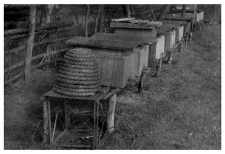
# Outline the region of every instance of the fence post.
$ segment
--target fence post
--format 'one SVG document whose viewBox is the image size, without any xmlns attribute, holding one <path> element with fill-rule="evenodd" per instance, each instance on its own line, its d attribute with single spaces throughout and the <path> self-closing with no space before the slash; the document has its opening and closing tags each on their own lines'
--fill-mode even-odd
<svg viewBox="0 0 225 154">
<path fill-rule="evenodd" d="M 35 22 L 36 10 L 36 6 L 34 5 L 30 5 L 30 12 L 29 23 L 30 21 L 29 26 L 29 35 L 27 43 L 27 48 L 25 60 L 25 81 L 29 80 L 31 77 L 31 60 L 32 56 L 33 44 L 34 40 L 35 26 Z"/>
</svg>

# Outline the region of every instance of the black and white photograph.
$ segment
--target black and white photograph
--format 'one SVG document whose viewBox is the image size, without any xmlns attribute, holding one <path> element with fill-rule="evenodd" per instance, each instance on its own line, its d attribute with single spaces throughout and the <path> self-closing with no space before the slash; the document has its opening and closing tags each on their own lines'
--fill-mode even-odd
<svg viewBox="0 0 225 154">
<path fill-rule="evenodd" d="M 18 4 L 8 4 L 6 0 L 2 5 L 3 10 L 4 36 L 2 41 L 4 45 L 4 80 L 3 129 L 4 138 L 3 145 L 3 150 L 222 150 L 221 123 L 222 116 L 221 99 L 221 36 L 222 4 L 185 4 L 186 1 L 181 1 L 182 4 L 160 4 L 153 4 L 157 1 L 147 1 L 143 4 L 138 4 L 139 1 L 132 1 L 127 4 L 122 4 L 90 3 L 76 4 L 76 1 L 72 1 L 68 4 L 60 4 L 51 0 L 52 4 L 34 4 L 30 2 Z"/>
</svg>

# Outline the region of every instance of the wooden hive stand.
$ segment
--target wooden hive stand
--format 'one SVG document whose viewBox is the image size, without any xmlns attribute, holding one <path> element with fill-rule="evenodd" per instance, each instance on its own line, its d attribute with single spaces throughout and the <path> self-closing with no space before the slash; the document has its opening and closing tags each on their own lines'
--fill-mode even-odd
<svg viewBox="0 0 225 154">
<path fill-rule="evenodd" d="M 109 90 L 111 89 L 108 87 L 103 87 L 100 91 L 95 94 L 96 95 L 85 97 L 70 97 L 62 95 L 56 93 L 52 90 L 48 92 L 41 97 L 41 100 L 43 104 L 43 116 L 44 126 L 43 141 L 44 145 L 48 144 L 62 147 L 67 148 L 72 148 L 79 149 L 77 148 L 88 149 L 96 149 L 100 146 L 103 146 L 106 135 L 103 134 L 106 133 L 112 133 L 114 130 L 114 121 L 116 102 L 116 93 L 122 90 L 118 88 Z M 76 103 L 77 100 L 86 101 L 93 102 L 93 111 L 91 111 L 91 112 L 93 116 L 94 122 L 92 130 L 93 136 L 88 136 L 85 138 L 93 138 L 93 140 L 92 145 L 87 145 L 61 144 L 56 143 L 65 135 L 70 132 L 75 131 L 83 131 L 85 130 L 71 129 L 70 128 L 69 116 L 68 103 L 70 101 L 74 101 L 71 103 Z M 63 99 L 62 110 L 63 116 L 63 120 L 60 120 L 59 116 L 59 112 L 57 111 L 55 116 L 51 114 L 51 103 L 55 103 L 49 100 L 52 99 Z M 60 121 L 64 129 L 60 134 L 56 136 L 56 130 L 57 120 Z M 103 103 L 107 103 L 107 113 L 102 113 L 104 112 L 102 107 Z M 102 117 L 103 121 L 101 128 L 99 128 L 99 118 Z M 107 124 L 107 129 L 104 133 L 103 128 L 103 124 Z M 54 123 L 52 126 L 52 122 L 53 118 L 51 117 L 55 117 L 54 119 Z M 103 118 L 105 114 L 107 118 Z M 74 137 L 76 136 L 72 136 L 70 137 Z"/>
</svg>

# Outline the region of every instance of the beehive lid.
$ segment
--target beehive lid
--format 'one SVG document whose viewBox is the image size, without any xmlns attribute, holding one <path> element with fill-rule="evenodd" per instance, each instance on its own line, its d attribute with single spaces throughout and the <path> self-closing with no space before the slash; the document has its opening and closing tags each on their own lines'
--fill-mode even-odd
<svg viewBox="0 0 225 154">
<path fill-rule="evenodd" d="M 149 25 L 155 25 L 157 27 L 161 27 L 162 26 L 162 22 L 158 21 L 153 21 L 146 23 Z"/>
<path fill-rule="evenodd" d="M 183 21 L 192 21 L 194 18 L 192 16 L 186 15 L 183 17 L 182 18 L 180 14 L 175 14 L 175 16 L 172 15 L 174 14 L 167 14 L 164 18 L 164 20 L 170 20 Z"/>
<path fill-rule="evenodd" d="M 119 18 L 117 19 L 112 19 L 113 22 L 127 22 L 131 20 L 134 20 L 136 18 Z"/>
<path fill-rule="evenodd" d="M 111 38 L 106 36 L 101 37 L 103 38 L 97 38 L 91 37 L 93 38 L 81 37 L 76 37 L 69 39 L 71 40 L 66 41 L 67 44 L 72 45 L 87 47 L 93 47 L 106 49 L 123 50 L 121 51 L 131 50 L 140 44 L 136 41 L 127 41 L 119 39 L 116 38 L 118 37 L 112 37 L 114 38 L 113 40 L 111 36 Z"/>
<path fill-rule="evenodd" d="M 170 31 L 174 28 L 173 25 L 169 24 L 164 24 L 159 28 L 157 30 L 158 35 L 159 34 L 163 34 Z"/>
<path fill-rule="evenodd" d="M 118 28 L 131 29 L 137 29 L 150 30 L 155 28 L 155 25 L 149 25 L 148 26 L 147 21 L 143 21 L 142 23 L 135 21 L 131 20 L 128 22 L 111 22 L 110 27 L 114 28 Z"/>
<path fill-rule="evenodd" d="M 92 39 L 100 39 L 98 40 L 102 39 L 100 40 L 106 39 L 106 38 L 111 40 L 115 39 L 123 41 L 136 42 L 139 44 L 137 45 L 149 44 L 154 43 L 156 41 L 156 37 L 149 36 L 149 37 L 138 36 L 134 37 L 127 36 L 123 36 L 110 33 L 97 33 L 91 36 Z"/>
<path fill-rule="evenodd" d="M 187 22 L 185 21 L 181 21 L 169 20 L 165 20 L 164 19 L 163 24 L 175 24 L 186 25 Z"/>
</svg>

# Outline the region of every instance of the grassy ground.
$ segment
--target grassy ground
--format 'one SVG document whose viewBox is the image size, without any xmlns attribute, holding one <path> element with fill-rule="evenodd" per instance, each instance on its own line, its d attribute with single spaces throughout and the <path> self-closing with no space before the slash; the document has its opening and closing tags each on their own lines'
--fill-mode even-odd
<svg viewBox="0 0 225 154">
<path fill-rule="evenodd" d="M 151 77 L 153 71 L 147 76 L 142 95 L 129 90 L 123 91 L 118 97 L 115 121 L 115 132 L 109 136 L 105 142 L 103 149 L 221 149 L 221 25 L 208 25 L 203 26 L 202 31 L 195 34 L 191 43 L 187 48 L 182 48 L 182 54 L 176 54 L 174 61 L 171 65 L 164 64 L 161 74 L 158 78 Z M 42 124 L 42 105 L 39 99 L 40 96 L 51 89 L 55 81 L 56 75 L 54 70 L 49 69 L 44 71 L 37 70 L 33 74 L 32 82 L 26 84 L 21 82 L 5 88 L 4 117 L 4 143 L 5 149 L 43 149 L 41 142 Z M 51 147 L 46 148 L 51 149 Z"/>
</svg>

